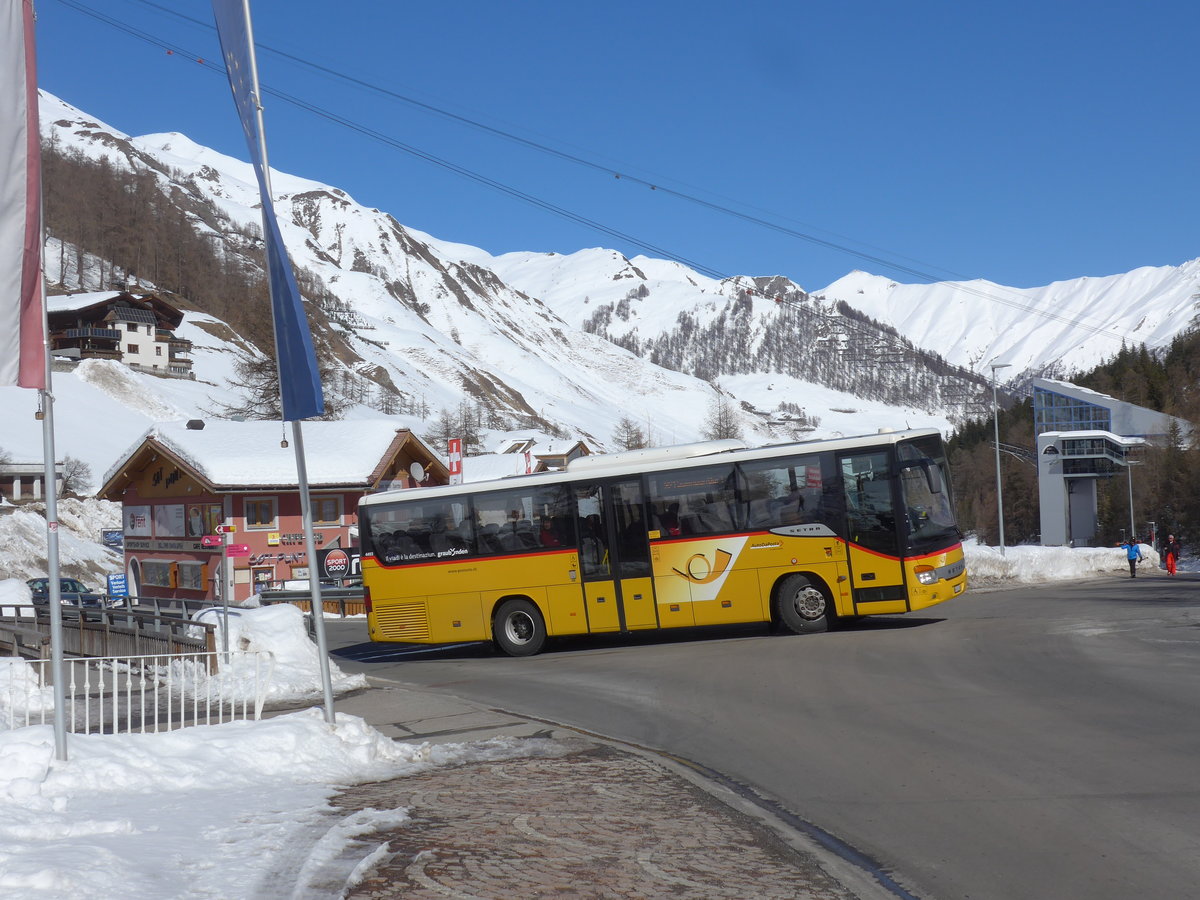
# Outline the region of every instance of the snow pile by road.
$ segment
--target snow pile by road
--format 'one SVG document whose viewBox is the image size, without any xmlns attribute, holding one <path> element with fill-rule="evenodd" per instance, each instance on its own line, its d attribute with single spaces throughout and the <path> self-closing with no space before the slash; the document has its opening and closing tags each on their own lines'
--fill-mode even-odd
<svg viewBox="0 0 1200 900">
<path fill-rule="evenodd" d="M 1128 575 L 1127 553 L 1121 548 L 1073 548 L 1026 546 L 1007 547 L 1003 555 L 998 548 L 982 545 L 974 541 L 963 541 L 970 586 L 981 587 L 1009 584 L 1031 584 L 1078 580 L 1103 576 Z M 1142 544 L 1140 549 L 1146 560 L 1139 565 L 1143 568 L 1158 568 L 1159 554 L 1148 545 Z"/>
<path fill-rule="evenodd" d="M 220 608 L 205 609 L 195 615 L 193 619 L 216 625 L 215 644 L 218 649 L 225 649 L 224 626 L 228 617 L 228 646 L 230 650 L 269 650 L 274 656 L 274 667 L 267 695 L 268 704 L 286 700 L 317 701 L 323 696 L 317 647 L 307 634 L 304 611 L 290 604 L 278 604 L 256 609 L 229 609 L 228 614 Z M 253 697 L 256 685 L 252 659 L 245 666 L 225 666 L 220 674 L 223 694 Z M 329 664 L 334 695 L 368 687 L 366 676 L 361 674 L 346 675 L 331 658 Z"/>
<path fill-rule="evenodd" d="M 327 725 L 320 710 L 312 709 L 262 721 L 192 727 L 162 734 L 70 736 L 68 762 L 56 761 L 52 726 L 35 726 L 0 732 L 0 834 L 0 896 L 51 900 L 195 898 L 289 897 L 311 899 L 339 896 L 338 890 L 357 883 L 386 846 L 370 835 L 405 824 L 406 809 L 364 810 L 346 816 L 334 813 L 328 802 L 339 786 L 399 777 L 451 764 L 563 753 L 562 745 L 539 739 L 495 739 L 478 743 L 435 745 L 393 742 L 355 716 L 339 715 L 335 726 Z"/>
</svg>

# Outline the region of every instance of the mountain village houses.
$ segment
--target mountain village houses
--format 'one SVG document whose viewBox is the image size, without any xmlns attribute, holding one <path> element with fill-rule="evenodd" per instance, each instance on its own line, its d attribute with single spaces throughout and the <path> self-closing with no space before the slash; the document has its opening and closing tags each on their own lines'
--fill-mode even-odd
<svg viewBox="0 0 1200 900">
<path fill-rule="evenodd" d="M 198 421 L 159 424 L 146 433 L 107 473 L 97 496 L 122 504 L 125 575 L 131 596 L 218 601 L 222 585 L 230 586 L 229 602 L 243 603 L 256 593 L 294 579 L 308 579 L 312 560 L 307 559 L 294 450 L 287 447 L 287 432 L 280 422 Z M 332 549 L 350 551 L 357 542 L 357 503 L 364 493 L 392 488 L 448 483 L 446 463 L 413 433 L 385 420 L 304 422 L 305 457 L 318 562 Z"/>
<path fill-rule="evenodd" d="M 183 320 L 183 312 L 155 293 L 108 292 L 53 295 L 46 299 L 51 352 L 55 357 L 79 360 L 94 358 L 119 360 L 134 368 L 160 375 L 192 377 L 191 342 L 176 337 L 174 332 Z"/>
</svg>

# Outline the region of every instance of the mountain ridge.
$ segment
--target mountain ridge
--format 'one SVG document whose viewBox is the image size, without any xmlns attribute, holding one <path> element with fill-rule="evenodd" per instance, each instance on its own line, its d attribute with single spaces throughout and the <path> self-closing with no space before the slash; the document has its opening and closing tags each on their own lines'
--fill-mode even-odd
<svg viewBox="0 0 1200 900">
<path fill-rule="evenodd" d="M 339 188 L 272 170 L 276 212 L 305 295 L 316 339 L 329 354 L 342 416 L 359 417 L 407 410 L 406 427 L 429 428 L 436 413 L 472 404 L 487 435 L 521 431 L 577 434 L 597 449 L 614 448 L 618 424 L 625 417 L 642 424 L 653 444 L 701 438 L 706 408 L 722 398 L 732 403 L 740 426 L 751 443 L 826 436 L 909 424 L 942 428 L 988 409 L 987 362 L 1009 351 L 1026 360 L 1008 378 L 1066 363 L 1060 344 L 1077 340 L 1073 305 L 1061 334 L 1037 337 L 998 314 L 950 317 L 943 307 L 966 297 L 988 303 L 966 284 L 904 285 L 857 271 L 812 294 L 782 275 L 709 278 L 677 262 L 590 248 L 567 255 L 532 251 L 494 255 L 401 225 L 391 214 L 361 206 Z M 43 136 L 50 150 L 102 161 L 121 178 L 149 178 L 197 234 L 204 234 L 227 270 L 262 276 L 260 209 L 252 168 L 175 132 L 131 138 L 42 92 Z M 184 415 L 207 409 L 237 380 L 230 361 L 255 354 L 250 333 L 223 341 L 216 336 L 228 323 L 211 314 L 189 312 L 188 336 L 198 338 L 197 387 L 209 400 L 171 399 Z M 50 234 L 47 270 L 62 290 L 136 285 L 175 290 L 166 280 Z M 1139 279 L 1173 305 L 1145 314 L 1139 330 L 1162 346 L 1185 309 L 1177 294 L 1192 287 L 1200 260 Z M 1030 296 L 1094 297 L 1060 282 L 1057 294 L 1040 288 Z M 996 330 L 985 342 L 979 335 L 979 324 Z M 1125 319 L 1118 313 L 1106 327 L 1118 328 Z M 1057 320 L 1025 313 L 1038 323 Z M 1019 331 L 1029 347 L 1012 342 Z"/>
</svg>

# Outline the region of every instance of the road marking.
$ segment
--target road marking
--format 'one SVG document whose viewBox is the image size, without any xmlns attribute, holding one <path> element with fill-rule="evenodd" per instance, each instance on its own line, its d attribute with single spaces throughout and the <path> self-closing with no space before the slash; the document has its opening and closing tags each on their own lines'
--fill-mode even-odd
<svg viewBox="0 0 1200 900">
<path fill-rule="evenodd" d="M 413 648 L 400 648 L 361 655 L 351 655 L 343 653 L 348 658 L 358 661 L 376 661 L 449 650 L 459 649 L 478 645 L 479 642 L 468 642 L 459 644 L 424 646 Z"/>
</svg>

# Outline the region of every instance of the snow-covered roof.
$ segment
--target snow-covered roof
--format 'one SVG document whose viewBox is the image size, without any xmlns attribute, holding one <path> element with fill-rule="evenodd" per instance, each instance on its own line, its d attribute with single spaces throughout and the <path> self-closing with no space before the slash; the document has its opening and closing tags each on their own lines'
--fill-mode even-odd
<svg viewBox="0 0 1200 900">
<path fill-rule="evenodd" d="M 152 440 L 177 457 L 212 485 L 222 487 L 293 486 L 298 484 L 292 428 L 277 421 L 219 421 L 206 421 L 204 429 L 188 429 L 185 422 L 159 423 L 144 434 L 105 475 L 104 482 L 109 482 L 147 442 Z M 309 486 L 367 484 L 398 434 L 406 432 L 387 419 L 346 421 L 311 421 L 302 423 L 305 462 Z M 288 447 L 280 446 L 285 439 Z"/>
<path fill-rule="evenodd" d="M 494 453 L 463 458 L 463 476 L 465 482 L 476 482 L 497 479 L 519 474 L 525 474 L 526 468 L 523 454 L 505 453 Z"/>
<path fill-rule="evenodd" d="M 83 309 L 119 296 L 121 291 L 88 292 L 48 296 L 46 300 L 47 310 L 52 313 Z"/>
<path fill-rule="evenodd" d="M 1039 378 L 1033 379 L 1033 386 L 1048 389 L 1056 389 L 1063 392 L 1081 395 L 1090 395 L 1097 398 L 1097 403 L 1104 400 L 1114 403 L 1126 402 L 1107 394 L 1106 394 L 1068 382 L 1055 379 Z"/>
<path fill-rule="evenodd" d="M 555 439 L 534 446 L 533 453 L 535 457 L 559 456 L 564 455 L 570 452 L 575 448 L 583 444 L 583 442 L 576 439 Z"/>
</svg>

